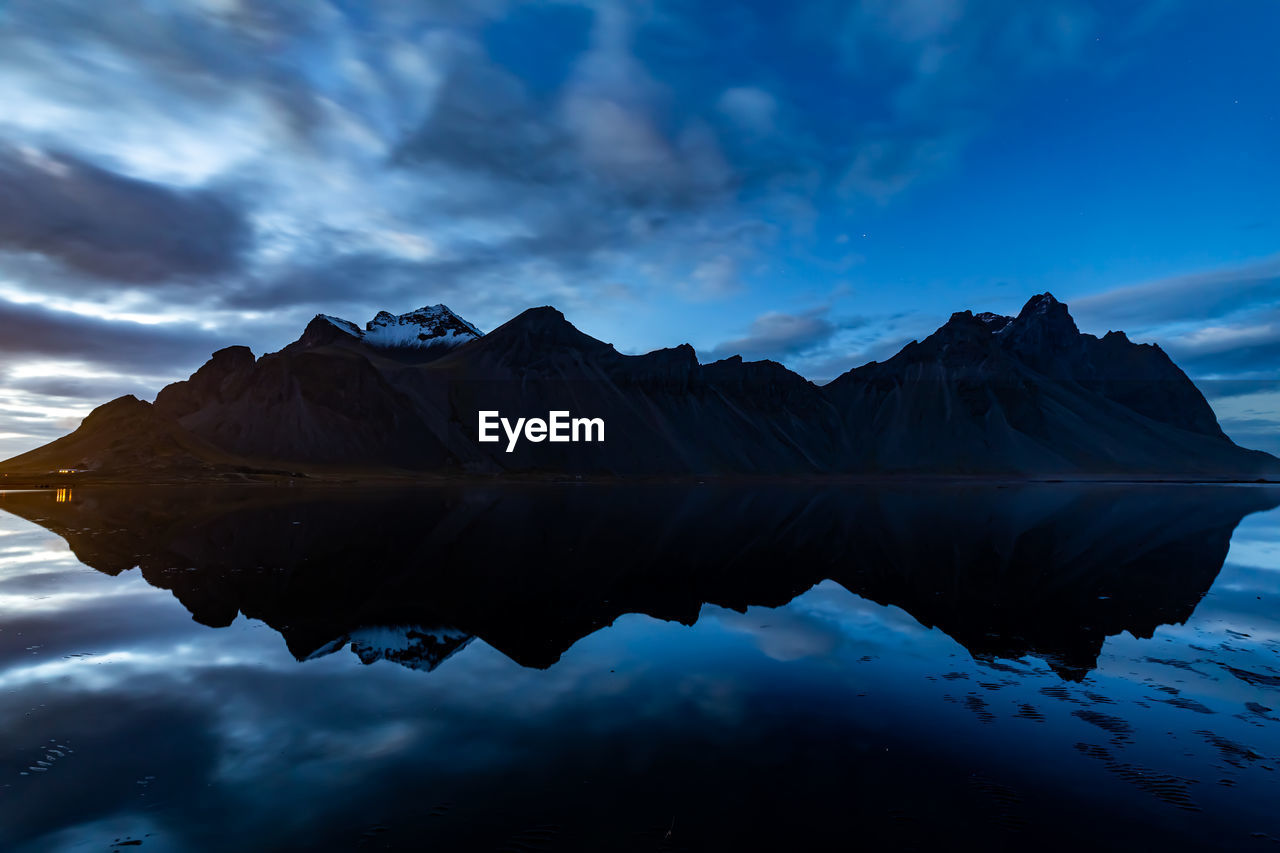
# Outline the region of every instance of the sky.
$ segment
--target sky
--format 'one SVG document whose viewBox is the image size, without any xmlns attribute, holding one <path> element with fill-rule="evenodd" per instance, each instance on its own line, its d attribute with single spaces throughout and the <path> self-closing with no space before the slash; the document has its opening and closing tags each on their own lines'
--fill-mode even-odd
<svg viewBox="0 0 1280 853">
<path fill-rule="evenodd" d="M 1273 58 L 1280 4 L 1265 0 L 1213 4 L 1189 0 L 887 0 L 794 2 L 407 0 L 388 2 L 261 0 L 10 0 L 0 3 L 0 459 L 69 432 L 92 407 L 127 392 L 148 399 L 225 345 L 247 344 L 259 355 L 290 343 L 317 312 L 358 321 L 442 302 L 486 331 L 531 306 L 554 304 L 580 329 L 631 354 L 691 342 L 704 362 L 728 355 L 775 359 L 818 383 L 924 337 L 958 310 L 1014 312 L 1033 294 L 1049 291 L 1068 304 L 1083 332 L 1118 330 L 1164 348 L 1207 394 L 1227 432 L 1240 443 L 1280 453 L 1280 67 Z"/>
</svg>

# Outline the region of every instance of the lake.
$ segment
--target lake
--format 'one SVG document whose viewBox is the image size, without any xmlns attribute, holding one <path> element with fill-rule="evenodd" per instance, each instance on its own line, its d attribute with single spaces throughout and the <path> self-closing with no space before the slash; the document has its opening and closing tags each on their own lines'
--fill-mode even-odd
<svg viewBox="0 0 1280 853">
<path fill-rule="evenodd" d="M 812 484 L 445 485 L 413 489 L 113 487 L 0 493 L 0 850 L 18 851 L 465 850 L 704 850 L 983 847 L 987 849 L 1279 849 L 1280 809 L 1280 489 L 1259 486 Z"/>
</svg>

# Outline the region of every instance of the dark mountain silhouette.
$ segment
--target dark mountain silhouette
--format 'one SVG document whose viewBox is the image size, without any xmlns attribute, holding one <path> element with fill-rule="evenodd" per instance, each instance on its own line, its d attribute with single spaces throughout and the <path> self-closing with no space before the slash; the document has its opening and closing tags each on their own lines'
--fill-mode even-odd
<svg viewBox="0 0 1280 853">
<path fill-rule="evenodd" d="M 979 658 L 1041 657 L 1065 678 L 1080 678 L 1093 667 L 1106 637 L 1125 631 L 1147 638 L 1162 624 L 1185 622 L 1217 576 L 1240 518 L 1280 505 L 1280 489 L 1252 486 L 1072 485 L 756 486 L 508 484 L 399 489 L 124 487 L 77 489 L 61 503 L 49 491 L 0 493 L 0 507 L 63 536 L 79 560 L 111 576 L 137 568 L 151 585 L 170 590 L 201 624 L 226 627 L 241 613 L 274 627 L 299 661 L 349 648 L 365 662 L 386 660 L 429 671 L 476 636 L 526 667 L 548 667 L 578 640 L 633 611 L 692 625 L 705 602 L 741 610 L 751 605 L 781 606 L 826 578 L 871 601 L 900 607 L 926 626 L 937 626 Z"/>
<path fill-rule="evenodd" d="M 59 468 L 118 471 L 161 470 L 192 478 L 242 468 L 241 459 L 201 438 L 174 419 L 160 414 L 151 403 L 126 395 L 99 406 L 88 415 L 77 430 L 34 451 L 12 459 L 20 471 L 26 469 L 30 459 L 42 475 Z"/>
<path fill-rule="evenodd" d="M 845 470 L 879 470 L 1072 473 L 1083 472 L 1178 472 L 1189 475 L 1237 472 L 1274 473 L 1277 461 L 1265 454 L 1241 450 L 1224 435 L 1203 395 L 1157 345 L 1130 343 L 1122 333 L 1113 332 L 1100 339 L 1079 332 L 1064 305 L 1046 293 L 1029 301 L 1017 318 L 959 312 L 928 339 L 908 345 L 893 358 L 850 370 L 824 389 L 845 418 L 850 455 L 838 467 Z"/>
<path fill-rule="evenodd" d="M 91 477 L 137 479 L 237 478 L 276 470 L 313 476 L 508 474 L 615 476 L 748 475 L 978 475 L 1248 479 L 1280 475 L 1280 459 L 1236 446 L 1222 431 L 1202 394 L 1157 345 L 1131 343 L 1120 331 L 1098 338 L 1078 331 L 1065 306 L 1047 293 L 1031 299 L 1017 317 L 959 312 L 935 333 L 884 362 L 862 365 L 821 388 L 774 362 L 730 358 L 702 365 L 688 344 L 631 357 L 577 330 L 553 307 L 530 309 L 486 335 L 440 305 L 397 316 L 382 312 L 364 327 L 319 314 L 295 343 L 258 359 L 244 346 L 220 350 L 188 380 L 165 387 L 151 405 L 125 397 L 99 408 L 71 435 L 0 465 L 11 476 L 37 476 L 62 468 L 88 469 Z M 513 420 L 560 410 L 606 422 L 604 443 L 539 443 L 477 442 L 477 420 L 482 409 Z M 127 408 L 139 427 L 124 428 L 112 413 Z"/>
</svg>

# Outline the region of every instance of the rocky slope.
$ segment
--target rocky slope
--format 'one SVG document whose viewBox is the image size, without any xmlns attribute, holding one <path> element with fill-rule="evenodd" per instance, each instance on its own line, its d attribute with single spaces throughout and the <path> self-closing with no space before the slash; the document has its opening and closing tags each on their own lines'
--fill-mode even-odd
<svg viewBox="0 0 1280 853">
<path fill-rule="evenodd" d="M 42 447 L 6 461 L 0 471 L 31 472 L 44 477 L 61 469 L 73 469 L 79 472 L 106 470 L 125 476 L 198 478 L 219 473 L 249 471 L 246 461 L 206 441 L 171 418 L 159 413 L 154 405 L 127 394 L 96 408 L 84 420 L 77 430 Z"/>
<path fill-rule="evenodd" d="M 165 470 L 197 476 L 258 469 L 304 471 L 314 476 L 341 473 L 541 474 L 602 476 L 912 474 L 1256 479 L 1280 475 L 1280 460 L 1236 446 L 1222 431 L 1202 394 L 1158 346 L 1132 343 L 1119 331 L 1100 338 L 1079 332 L 1065 305 L 1046 293 L 1031 299 L 1017 317 L 959 312 L 935 333 L 886 361 L 855 368 L 822 388 L 774 362 L 731 358 L 703 365 L 688 344 L 630 357 L 574 328 L 554 307 L 532 308 L 486 335 L 441 305 L 396 316 L 382 312 L 364 327 L 321 314 L 285 349 L 257 358 L 245 347 L 224 348 L 187 380 L 165 387 L 152 406 L 126 397 L 95 410 L 74 434 L 0 465 L 4 472 L 37 474 L 59 468 L 84 468 L 103 475 Z M 478 442 L 478 411 L 496 411 L 513 422 L 558 410 L 605 421 L 604 442 L 532 442 Z"/>
<path fill-rule="evenodd" d="M 1204 396 L 1157 345 L 1131 343 L 1122 332 L 1111 332 L 1101 339 L 1079 332 L 1064 305 L 1048 294 L 1032 298 L 1016 318 L 960 312 L 926 340 L 908 345 L 892 359 L 852 369 L 823 389 L 844 416 L 848 455 L 837 464 L 841 469 L 934 472 L 1038 472 L 1043 474 L 1176 472 L 1188 476 L 1275 471 L 1276 461 L 1268 455 L 1239 448 L 1225 436 Z"/>
</svg>

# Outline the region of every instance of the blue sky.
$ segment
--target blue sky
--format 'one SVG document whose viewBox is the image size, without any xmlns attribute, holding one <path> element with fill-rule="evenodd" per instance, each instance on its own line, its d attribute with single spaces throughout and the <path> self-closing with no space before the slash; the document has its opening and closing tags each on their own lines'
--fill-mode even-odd
<svg viewBox="0 0 1280 853">
<path fill-rule="evenodd" d="M 197 368 L 214 348 L 243 342 L 260 354 L 284 346 L 320 311 L 360 321 L 441 301 L 486 330 L 532 305 L 554 304 L 583 330 L 633 353 L 690 341 L 705 360 L 730 354 L 776 359 L 819 382 L 928 334 L 957 309 L 1015 312 L 1030 295 L 1048 290 L 1068 303 L 1084 331 L 1121 330 L 1164 347 L 1207 392 L 1230 434 L 1242 443 L 1280 451 L 1280 157 L 1280 75 L 1273 57 L 1280 7 L 1273 3 L 897 0 L 850 3 L 411 2 L 382 4 L 225 0 L 109 3 L 21 0 L 0 5 L 0 363 L 0 457 L 28 449 L 70 429 L 94 405 L 124 392 L 146 396 Z"/>
</svg>

